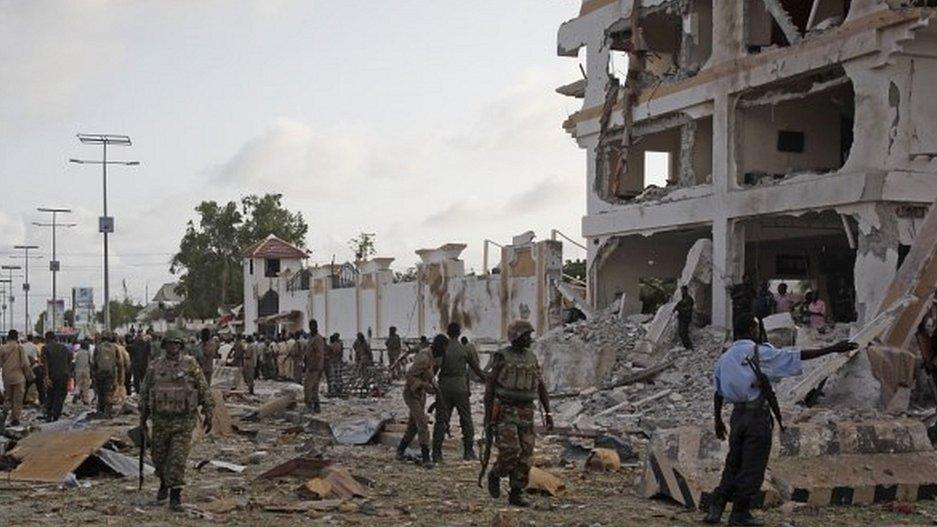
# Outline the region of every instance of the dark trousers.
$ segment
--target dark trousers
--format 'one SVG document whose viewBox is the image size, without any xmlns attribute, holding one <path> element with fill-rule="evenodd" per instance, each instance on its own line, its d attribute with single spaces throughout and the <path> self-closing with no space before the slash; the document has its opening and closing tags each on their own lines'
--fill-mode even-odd
<svg viewBox="0 0 937 527">
<path fill-rule="evenodd" d="M 691 320 L 686 320 L 678 319 L 678 335 L 684 348 L 689 349 L 693 349 L 693 345 L 690 336 L 690 328 Z"/>
<path fill-rule="evenodd" d="M 770 411 L 766 406 L 756 409 L 734 408 L 730 420 L 729 449 L 719 486 L 714 491 L 714 498 L 727 502 L 731 501 L 735 504 L 733 510 L 742 511 L 747 510 L 759 495 L 764 478 L 771 449 L 773 421 Z"/>
<path fill-rule="evenodd" d="M 140 387 L 142 383 L 145 376 L 146 370 L 145 368 L 134 368 L 132 371 L 132 377 L 133 393 L 140 393 Z M 128 389 L 128 395 L 130 392 Z"/>
<path fill-rule="evenodd" d="M 28 393 L 31 384 L 36 384 L 38 400 L 41 407 L 45 407 L 46 403 L 46 389 L 44 381 L 45 375 L 45 370 L 43 366 L 33 366 L 34 380 L 33 382 L 27 381 L 24 393 L 24 399 L 26 393 Z"/>
<path fill-rule="evenodd" d="M 51 378 L 51 383 L 46 394 L 46 414 L 49 420 L 55 421 L 59 419 L 61 415 L 65 399 L 67 395 L 68 376 L 60 376 Z"/>
<path fill-rule="evenodd" d="M 437 397 L 433 435 L 433 443 L 435 447 L 443 444 L 449 426 L 453 409 L 458 411 L 464 445 L 471 445 L 474 441 L 474 429 L 468 391 L 452 391 L 442 390 Z"/>
</svg>

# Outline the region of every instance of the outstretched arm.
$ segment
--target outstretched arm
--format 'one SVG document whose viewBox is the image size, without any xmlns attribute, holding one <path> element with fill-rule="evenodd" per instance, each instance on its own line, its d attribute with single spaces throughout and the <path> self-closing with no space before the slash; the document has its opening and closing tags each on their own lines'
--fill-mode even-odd
<svg viewBox="0 0 937 527">
<path fill-rule="evenodd" d="M 800 350 L 801 360 L 810 360 L 834 353 L 846 353 L 858 349 L 859 345 L 856 343 L 848 341 L 842 341 L 827 347 L 815 349 Z"/>
</svg>

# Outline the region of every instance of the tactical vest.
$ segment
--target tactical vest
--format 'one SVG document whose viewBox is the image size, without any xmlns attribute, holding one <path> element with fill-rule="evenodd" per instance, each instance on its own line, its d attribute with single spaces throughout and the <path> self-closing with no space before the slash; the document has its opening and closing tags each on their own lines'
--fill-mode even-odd
<svg viewBox="0 0 937 527">
<path fill-rule="evenodd" d="M 540 372 L 536 356 L 532 350 L 528 348 L 521 353 L 508 349 L 499 352 L 504 361 L 496 382 L 495 392 L 498 397 L 507 401 L 520 402 L 532 402 L 536 399 Z"/>
<path fill-rule="evenodd" d="M 110 342 L 102 342 L 97 346 L 94 360 L 94 364 L 96 373 L 111 375 L 115 373 L 117 365 L 117 355 L 118 351 L 116 345 Z"/>
<path fill-rule="evenodd" d="M 465 349 L 460 342 L 454 340 L 449 343 L 441 361 L 439 373 L 438 374 L 440 378 L 449 377 L 456 377 L 463 378 L 467 376 L 467 357 Z"/>
<path fill-rule="evenodd" d="M 149 393 L 149 405 L 153 412 L 161 414 L 183 414 L 195 412 L 198 404 L 198 393 L 194 381 L 187 368 L 187 361 L 183 359 L 175 360 L 161 359 L 151 366 L 149 374 L 153 376 L 153 384 Z"/>
</svg>

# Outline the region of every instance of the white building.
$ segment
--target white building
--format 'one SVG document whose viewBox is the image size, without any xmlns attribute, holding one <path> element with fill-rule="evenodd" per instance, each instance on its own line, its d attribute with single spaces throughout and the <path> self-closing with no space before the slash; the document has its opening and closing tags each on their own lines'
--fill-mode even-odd
<svg viewBox="0 0 937 527">
<path fill-rule="evenodd" d="M 563 124 L 587 155 L 587 212 L 581 230 L 588 243 L 588 297 L 594 307 L 604 307 L 623 294 L 637 300 L 641 278 L 677 278 L 689 248 L 699 237 L 713 240 L 713 280 L 709 310 L 714 324 L 725 327 L 731 315 L 731 287 L 743 281 L 796 280 L 810 283 L 826 301 L 835 319 L 864 321 L 874 314 L 937 191 L 937 11 L 916 0 L 583 0 L 579 16 L 561 25 L 558 36 L 558 54 L 585 60 L 585 78 L 557 89 L 562 94 L 582 99 L 582 107 Z M 658 188 L 647 185 L 657 175 L 666 181 Z"/>
<path fill-rule="evenodd" d="M 305 270 L 305 260 L 308 256 L 308 252 L 271 234 L 248 248 L 243 252 L 244 300 L 243 306 L 244 332 L 249 335 L 255 332 L 298 331 L 306 327 L 308 318 L 308 275 Z"/>
</svg>

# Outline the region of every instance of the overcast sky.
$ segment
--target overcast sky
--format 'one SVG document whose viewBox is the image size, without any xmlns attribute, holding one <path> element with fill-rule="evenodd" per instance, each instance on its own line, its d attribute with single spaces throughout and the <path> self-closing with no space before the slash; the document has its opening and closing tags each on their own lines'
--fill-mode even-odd
<svg viewBox="0 0 937 527">
<path fill-rule="evenodd" d="M 560 124 L 581 102 L 558 95 L 553 89 L 580 76 L 576 60 L 555 56 L 558 24 L 576 15 L 579 2 L 572 0 L 440 0 L 84 1 L 0 0 L 0 189 L 0 259 L 10 264 L 13 244 L 40 244 L 43 259 L 32 261 L 33 318 L 52 291 L 48 272 L 51 233 L 30 223 L 46 219 L 34 210 L 37 206 L 72 207 L 77 228 L 59 231 L 59 296 L 67 298 L 72 286 L 94 286 L 99 306 L 102 298 L 102 242 L 96 226 L 102 207 L 100 166 L 67 164 L 68 157 L 100 158 L 100 148 L 78 144 L 76 132 L 129 134 L 135 145 L 113 150 L 112 158 L 140 160 L 140 167 L 113 167 L 109 177 L 109 208 L 117 223 L 111 242 L 111 294 L 120 298 L 124 280 L 132 299 L 142 300 L 172 278 L 167 264 L 198 201 L 235 199 L 248 193 L 280 192 L 288 208 L 301 211 L 311 227 L 307 241 L 314 262 L 351 258 L 346 241 L 362 231 L 376 233 L 378 254 L 395 257 L 400 270 L 416 262 L 415 249 L 451 242 L 467 242 L 466 265 L 480 271 L 483 238 L 507 243 L 512 235 L 531 229 L 544 239 L 554 227 L 577 237 L 585 205 L 584 156 Z M 23 324 L 22 301 L 18 277 L 15 323 Z M 583 254 L 567 244 L 566 258 Z"/>
</svg>

